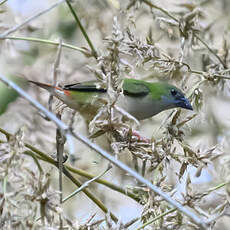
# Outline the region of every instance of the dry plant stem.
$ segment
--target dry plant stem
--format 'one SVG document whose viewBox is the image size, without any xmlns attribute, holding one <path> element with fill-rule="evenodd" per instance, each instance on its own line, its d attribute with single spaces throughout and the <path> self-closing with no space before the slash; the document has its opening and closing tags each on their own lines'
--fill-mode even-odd
<svg viewBox="0 0 230 230">
<path fill-rule="evenodd" d="M 82 191 L 84 192 L 86 196 L 96 204 L 104 213 L 108 213 L 108 210 L 104 204 L 98 199 L 86 188 L 85 187 Z M 63 171 L 64 175 L 72 181 L 77 187 L 81 187 L 82 185 L 80 181 L 71 175 L 71 173 L 66 169 L 68 169 L 68 165 L 67 167 L 63 166 Z M 49 162 L 52 163 L 54 166 L 58 168 L 58 162 L 57 162 L 48 156 L 46 155 L 45 154 L 46 158 L 45 156 L 45 159 L 37 155 L 29 151 L 24 152 L 24 153 L 32 157 L 38 158 L 42 160 L 47 162 L 47 160 L 44 160 L 47 159 L 49 159 L 48 163 Z M 116 223 L 118 220 L 118 219 L 115 215 L 110 212 L 111 217 Z M 25 144 L 28 148 L 36 150 L 37 149 L 32 146 L 28 147 L 30 146 L 27 144 Z M 45 153 L 43 153 L 38 150 L 38 151 L 35 152 L 39 152 L 43 154 Z M 98 178 L 97 180 L 99 180 Z"/>
<path fill-rule="evenodd" d="M 123 225 L 124 229 L 126 229 L 139 220 L 141 218 L 136 217 L 138 218 L 135 218 Z"/>
<path fill-rule="evenodd" d="M 191 73 L 204 76 L 206 72 L 204 72 L 196 70 L 191 69 L 191 68 L 187 63 L 174 60 L 159 59 L 159 61 L 171 63 L 175 63 L 179 65 L 186 66 L 188 70 L 189 73 Z M 222 78 L 223 79 L 230 80 L 230 77 L 218 74 L 213 74 L 214 77 Z M 225 71 L 230 71 L 230 69 L 225 69 Z"/>
<path fill-rule="evenodd" d="M 209 189 L 208 191 L 209 193 L 219 189 L 227 185 L 228 183 L 229 185 L 229 182 L 225 182 L 223 183 L 222 183 L 214 187 Z"/>
<path fill-rule="evenodd" d="M 172 62 L 175 63 L 179 65 L 180 64 L 187 67 L 189 73 L 191 73 L 199 75 L 205 76 L 206 72 L 208 75 L 208 72 L 200 71 L 191 69 L 191 68 L 187 63 L 183 62 L 176 61 L 172 60 L 168 60 L 160 59 L 160 61 L 166 62 L 170 62 L 168 63 Z M 213 77 L 216 77 L 228 80 L 230 80 L 230 77 L 223 75 L 217 74 L 213 74 Z M 230 69 L 226 69 L 223 71 L 228 72 L 230 71 Z"/>
<path fill-rule="evenodd" d="M 10 39 L 11 40 L 20 40 L 34 42 L 46 44 L 52 45 L 59 46 L 60 42 L 51 41 L 51 40 L 37 38 L 29 37 L 12 36 L 7 36 L 3 37 L 0 37 L 0 40 Z M 62 43 L 62 47 L 63 47 L 75 50 L 80 52 L 85 53 L 85 50 L 79 47 L 74 46 L 66 43 Z"/>
<path fill-rule="evenodd" d="M 86 194 L 86 196 L 94 202 L 104 213 L 108 213 L 108 210 L 104 204 L 99 200 L 86 188 L 85 187 L 82 191 Z M 63 172 L 66 177 L 70 179 L 73 183 L 79 187 L 83 186 L 82 185 L 80 181 L 72 176 L 70 172 L 67 170 L 68 166 L 67 167 L 63 166 Z M 30 151 L 27 151 L 23 153 L 27 155 L 28 155 L 34 158 L 39 158 L 39 159 L 47 162 L 45 159 L 40 156 L 37 155 Z M 57 162 L 48 156 L 44 157 L 47 158 L 48 158 L 50 163 L 52 162 L 53 165 L 58 168 L 58 162 Z M 111 217 L 116 223 L 118 220 L 118 219 L 115 215 L 110 212 Z M 28 145 L 29 144 L 25 144 L 27 148 L 37 149 L 33 147 Z M 38 152 L 40 152 L 39 149 Z M 42 155 L 44 154 L 43 152 Z"/>
<path fill-rule="evenodd" d="M 94 181 L 104 185 L 110 188 L 111 189 L 121 193 L 130 197 L 138 202 L 138 197 L 134 194 L 119 187 L 119 186 L 112 184 L 106 180 L 102 180 L 93 175 L 89 174 L 86 172 L 82 170 L 71 167 L 72 166 L 65 165 L 66 171 L 68 168 L 68 170 L 81 176 L 85 177 L 89 179 L 94 179 Z M 36 148 L 27 143 L 23 144 L 29 149 L 33 151 L 34 152 L 28 151 L 24 152 L 24 154 L 31 156 L 37 163 L 37 159 L 47 162 L 54 165 L 55 166 L 57 166 L 57 162 L 46 154 L 42 152 Z M 147 222 L 142 226 L 138 229 L 141 229 L 168 214 L 176 210 L 175 208 L 174 208 L 156 217 L 152 220 Z M 216 186 L 209 189 L 208 188 L 208 193 L 212 192 L 221 188 L 227 185 L 228 183 L 227 181 Z M 0 128 L 0 132 L 4 134 L 6 137 L 8 139 L 13 136 L 13 135 L 4 130 L 5 129 Z M 39 163 L 38 162 L 38 166 L 39 168 L 42 173 L 42 169 Z M 5 143 L 4 141 L 0 141 L 0 143 Z"/>
<path fill-rule="evenodd" d="M 59 182 L 60 200 L 60 204 L 62 203 L 63 195 L 63 185 L 62 181 L 63 163 L 63 154 L 64 150 L 65 138 L 62 134 L 59 128 L 57 128 L 56 131 L 56 143 L 57 155 L 59 174 Z M 57 52 L 56 58 L 54 63 L 53 72 L 53 84 L 55 87 L 57 83 L 57 79 L 59 71 L 59 67 L 61 55 L 62 45 L 62 41 L 60 40 Z M 53 96 L 50 94 L 48 102 L 49 106 L 49 110 L 51 111 L 52 107 Z M 60 229 L 64 228 L 63 227 L 63 223 L 62 218 L 60 213 L 59 215 Z M 61 121 L 61 113 L 57 113 L 56 115 Z"/>
<path fill-rule="evenodd" d="M 4 0 L 0 2 L 0 6 L 1 5 L 8 1 L 9 0 Z"/>
<path fill-rule="evenodd" d="M 61 43 L 53 41 L 44 39 L 41 39 L 29 37 L 8 36 L 7 36 L 3 38 L 0 37 L 0 40 L 10 39 L 11 40 L 20 40 L 34 42 L 41 43 L 49 45 L 53 45 L 57 46 Z M 177 61 L 160 59 L 162 60 L 159 61 L 169 62 L 173 62 L 177 64 L 181 64 L 187 67 L 189 73 L 193 73 L 199 75 L 204 75 L 205 72 L 194 70 L 192 70 L 190 66 L 186 63 Z M 62 43 L 62 47 L 75 50 L 80 52 L 84 54 L 85 52 L 85 50 L 79 47 L 74 46 L 66 43 Z M 228 80 L 230 80 L 230 77 L 229 77 L 222 75 L 215 74 L 214 76 L 217 77 Z M 120 112 L 124 114 L 129 117 L 130 117 L 129 115 L 119 108 L 120 107 L 115 106 L 116 109 Z M 135 120 L 136 123 L 139 124 L 139 122 Z M 133 118 L 132 116 L 131 119 Z"/>
<path fill-rule="evenodd" d="M 74 18 L 80 29 L 88 44 L 91 50 L 92 54 L 97 61 L 98 55 L 96 49 L 95 49 L 93 44 L 90 39 L 85 29 L 82 25 L 81 22 L 78 17 L 71 4 L 69 0 L 66 0 L 66 2 Z M 103 74 L 106 74 L 105 70 L 103 66 L 101 66 L 101 71 L 102 69 Z"/>
<path fill-rule="evenodd" d="M 84 143 L 85 145 L 94 150 L 106 159 L 127 173 L 132 176 L 137 180 L 147 186 L 151 190 L 159 195 L 165 200 L 175 207 L 180 211 L 189 217 L 199 226 L 203 229 L 207 228 L 206 224 L 202 218 L 200 218 L 183 206 L 178 202 L 172 199 L 169 195 L 165 193 L 158 187 L 154 185 L 123 163 L 112 156 L 100 147 L 92 142 L 86 137 L 70 130 L 67 125 L 60 120 L 52 113 L 45 108 L 18 86 L 14 83 L 1 74 L 0 75 L 0 80 L 18 92 L 22 96 L 35 106 L 38 110 L 42 112 L 58 126 L 62 133 L 66 138 L 68 143 L 69 143 L 71 154 L 75 153 L 74 152 L 72 137 L 74 137 Z"/>
<path fill-rule="evenodd" d="M 24 143 L 25 146 L 33 152 L 28 151 L 24 152 L 25 154 L 29 155 L 34 158 L 44 161 L 53 165 L 56 166 L 56 161 L 47 154 L 43 152 L 42 152 L 33 146 L 27 143 Z M 138 196 L 131 192 L 107 181 L 102 179 L 96 179 L 95 182 L 102 184 L 111 189 L 129 197 L 138 202 L 139 202 L 139 200 Z M 92 179 L 96 176 L 91 174 L 90 174 L 83 170 L 77 169 L 65 164 L 66 169 L 67 169 L 73 173 L 84 177 L 90 179 Z M 0 132 L 4 134 L 6 137 L 8 141 L 9 139 L 9 138 L 13 136 L 13 135 L 4 130 L 5 129 L 0 128 Z M 0 143 L 5 143 L 5 142 L 0 140 Z"/>
<path fill-rule="evenodd" d="M 74 122 L 75 120 L 75 116 L 77 113 L 77 111 L 73 110 L 72 111 L 71 117 L 69 123 L 69 127 L 72 131 L 73 129 Z"/>
<path fill-rule="evenodd" d="M 108 211 L 108 210 L 101 201 L 96 198 L 87 188 L 84 188 L 83 191 L 101 210 L 105 213 L 109 213 L 111 217 L 114 222 L 118 222 L 118 218 L 111 212 Z M 79 187 L 83 186 L 82 185 L 80 181 L 72 176 L 70 172 L 64 167 L 63 168 L 63 172 L 73 183 Z"/>
<path fill-rule="evenodd" d="M 56 87 L 57 83 L 57 78 L 60 71 L 59 67 L 61 58 L 62 45 L 62 41 L 60 38 L 56 57 L 54 64 L 53 71 L 53 85 L 55 85 Z"/>
<path fill-rule="evenodd" d="M 193 213 L 183 206 L 178 202 L 172 199 L 169 195 L 165 193 L 158 187 L 154 185 L 147 180 L 136 172 L 123 163 L 118 160 L 112 156 L 95 144 L 91 142 L 85 137 L 81 135 L 74 132 L 73 131 L 74 136 L 79 140 L 80 140 L 84 143 L 89 147 L 97 152 L 106 159 L 127 173 L 132 176 L 138 181 L 142 183 L 148 187 L 148 188 L 162 197 L 162 198 L 175 207 L 180 211 L 189 217 L 202 229 L 207 229 L 207 225 L 203 219 L 198 217 Z"/>
<path fill-rule="evenodd" d="M 111 169 L 111 165 L 109 164 L 106 170 L 101 173 L 97 176 L 88 181 L 87 181 L 83 184 L 76 190 L 64 199 L 63 198 L 62 203 L 66 202 L 68 200 L 80 192 L 84 189 L 88 187 L 90 184 L 91 183 L 100 178 L 101 177 Z"/>
<path fill-rule="evenodd" d="M 167 11 L 160 7 L 154 4 L 147 0 L 142 0 L 144 3 L 152 8 L 154 8 L 160 11 L 164 14 L 171 18 L 172 19 L 176 22 L 179 23 L 179 20 L 172 15 Z M 215 56 L 224 68 L 227 68 L 226 64 L 222 61 L 220 57 L 206 44 L 208 43 L 206 43 L 196 34 L 194 34 L 194 37 L 196 37 L 209 51 L 210 52 Z"/>
<path fill-rule="evenodd" d="M 63 200 L 62 195 L 63 190 L 62 183 L 62 177 L 63 163 L 63 159 L 64 145 L 65 141 L 63 136 L 58 128 L 56 130 L 56 140 L 57 152 L 57 156 L 59 172 L 59 183 L 60 199 L 60 205 L 62 202 L 62 198 Z M 58 117 L 61 118 L 61 117 L 62 116 Z"/>
<path fill-rule="evenodd" d="M 96 182 L 106 186 L 107 187 L 111 189 L 129 197 L 138 202 L 139 202 L 139 200 L 138 196 L 131 192 L 107 181 L 106 180 L 97 178 L 95 181 Z M 51 164 L 56 165 L 56 161 L 50 157 L 46 154 L 42 152 L 36 148 L 26 143 L 25 142 L 25 146 L 29 149 L 33 151 L 34 153 L 27 152 L 26 154 L 30 155 L 33 157 L 35 157 L 43 161 L 48 162 Z M 70 166 L 65 164 L 65 168 L 72 172 L 73 173 L 84 177 L 90 179 L 92 179 L 96 176 L 94 175 L 90 174 L 80 169 L 74 168 Z M 1 133 L 1 129 L 0 127 L 0 131 Z M 34 154 L 35 153 L 37 154 Z"/>
<path fill-rule="evenodd" d="M 52 5 L 50 6 L 46 9 L 39 12 L 27 19 L 22 23 L 16 26 L 15 26 L 1 34 L 0 33 L 0 38 L 3 38 L 8 35 L 20 29 L 33 20 L 48 12 L 59 5 L 65 1 L 66 0 L 60 0 L 58 1 Z"/>
<path fill-rule="evenodd" d="M 65 138 L 62 134 L 59 128 L 57 128 L 56 131 L 56 141 L 57 157 L 59 173 L 59 182 L 60 200 L 60 204 L 62 203 L 63 195 L 63 183 L 62 179 L 63 167 L 63 156 L 64 148 Z M 60 225 L 60 229 L 62 229 L 63 225 L 63 223 L 62 218 L 60 213 L 59 215 Z M 61 118 L 61 114 L 57 114 L 57 116 L 60 120 Z"/>
<path fill-rule="evenodd" d="M 77 23 L 80 29 L 88 44 L 89 45 L 92 52 L 92 54 L 97 60 L 97 56 L 98 56 L 96 51 L 89 37 L 81 23 L 78 17 L 71 4 L 69 0 L 66 0 L 66 2 L 69 8 Z"/>
<path fill-rule="evenodd" d="M 227 68 L 226 64 L 222 61 L 220 57 L 209 47 L 207 43 L 206 43 L 196 34 L 193 35 L 206 47 L 209 51 L 210 52 L 216 57 L 225 69 Z"/>
<path fill-rule="evenodd" d="M 172 15 L 167 11 L 160 7 L 147 0 L 142 0 L 144 3 L 152 8 L 154 8 L 160 11 L 177 22 L 179 22 L 179 20 Z"/>
<path fill-rule="evenodd" d="M 171 213 L 177 210 L 176 208 L 173 208 L 157 216 L 153 219 L 147 222 L 140 227 L 136 229 L 138 230 L 142 229 L 148 225 L 149 225 L 154 222 L 158 220 Z"/>
<path fill-rule="evenodd" d="M 53 86 L 56 86 L 57 84 L 57 78 L 60 71 L 59 72 L 59 67 L 61 55 L 62 47 L 62 43 L 61 39 L 60 39 L 58 48 L 56 57 L 53 68 Z M 52 108 L 53 96 L 54 95 L 50 94 L 48 102 L 50 112 L 51 110 L 52 112 Z"/>
<path fill-rule="evenodd" d="M 100 179 L 98 178 L 94 181 L 96 182 L 104 185 L 109 188 L 122 194 L 129 197 L 138 202 L 139 202 L 139 200 L 138 196 L 131 192 L 126 190 L 126 189 L 121 188 L 121 187 L 111 183 L 103 179 Z M 90 174 L 83 170 L 74 168 L 68 165 L 65 165 L 66 169 L 67 169 L 73 173 L 84 177 L 90 179 L 92 179 L 96 176 L 91 174 Z M 48 157 L 50 163 L 54 165 L 55 165 L 56 162 L 51 158 L 45 154 L 46 157 Z M 40 156 L 39 158 L 44 161 L 48 161 Z M 30 147 L 32 147 L 31 145 L 26 146 L 32 150 Z M 33 150 L 38 150 L 33 147 Z M 44 154 L 43 152 L 42 154 Z"/>
</svg>

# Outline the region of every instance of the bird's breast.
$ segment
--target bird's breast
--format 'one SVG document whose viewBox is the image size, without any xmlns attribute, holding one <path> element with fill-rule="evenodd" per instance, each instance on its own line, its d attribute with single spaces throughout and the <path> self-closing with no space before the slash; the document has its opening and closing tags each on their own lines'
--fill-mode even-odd
<svg viewBox="0 0 230 230">
<path fill-rule="evenodd" d="M 143 120 L 151 117 L 157 114 L 165 109 L 160 100 L 153 101 L 151 97 L 149 95 L 142 97 L 131 97 L 126 95 L 122 95 L 118 98 L 117 105 L 119 106 L 129 113 L 137 119 L 139 120 Z"/>
</svg>

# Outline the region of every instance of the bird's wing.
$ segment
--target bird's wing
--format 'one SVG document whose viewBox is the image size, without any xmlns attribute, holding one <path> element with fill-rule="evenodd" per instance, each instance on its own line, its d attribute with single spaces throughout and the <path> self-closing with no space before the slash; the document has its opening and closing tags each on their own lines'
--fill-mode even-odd
<svg viewBox="0 0 230 230">
<path fill-rule="evenodd" d="M 129 78 L 128 82 L 126 79 L 123 84 L 123 89 L 124 95 L 132 96 L 135 97 L 146 96 L 150 91 L 148 87 L 143 81 L 131 80 Z M 104 94 L 108 90 L 96 81 L 86 81 L 88 82 L 84 82 L 66 85 L 62 88 L 65 90 L 75 91 L 88 92 L 103 92 Z"/>
<path fill-rule="evenodd" d="M 86 81 L 88 82 L 84 82 L 72 84 L 65 85 L 63 88 L 65 90 L 77 91 L 86 92 L 105 92 L 107 91 L 106 88 L 105 88 L 99 84 L 98 83 L 97 81 Z"/>
<path fill-rule="evenodd" d="M 149 89 L 142 81 L 130 80 L 129 81 L 125 80 L 123 84 L 123 91 L 124 95 L 126 95 L 136 97 L 147 96 L 145 95 L 149 94 L 150 90 Z"/>
</svg>

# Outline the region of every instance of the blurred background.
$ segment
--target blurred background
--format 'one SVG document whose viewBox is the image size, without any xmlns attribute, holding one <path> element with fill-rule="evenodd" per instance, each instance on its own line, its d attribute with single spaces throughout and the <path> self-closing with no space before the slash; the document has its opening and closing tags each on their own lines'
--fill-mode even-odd
<svg viewBox="0 0 230 230">
<path fill-rule="evenodd" d="M 151 81 L 166 81 L 176 85 L 184 91 L 193 104 L 194 111 L 165 111 L 150 119 L 142 121 L 139 126 L 130 121 L 125 123 L 138 130 L 142 136 L 151 139 L 152 145 L 146 147 L 135 143 L 132 149 L 125 147 L 105 134 L 92 140 L 113 154 L 132 168 L 143 170 L 143 165 L 146 164 L 145 177 L 183 203 L 191 199 L 191 207 L 196 214 L 206 218 L 217 218 L 211 229 L 228 229 L 229 215 L 229 190 L 228 186 L 229 176 L 229 135 L 230 118 L 229 99 L 229 68 L 230 64 L 229 49 L 230 18 L 229 14 L 230 2 L 226 0 L 183 1 L 179 0 L 161 1 L 153 0 L 153 4 L 170 13 L 172 18 L 144 1 L 94 0 L 92 1 L 71 1 L 79 18 L 98 54 L 98 61 L 91 55 L 89 47 L 66 3 L 62 3 L 31 21 L 16 31 L 1 38 L 0 73 L 9 76 L 20 75 L 28 79 L 46 83 L 53 83 L 54 66 L 57 55 L 58 46 L 39 41 L 33 43 L 30 38 L 59 42 L 85 49 L 85 53 L 62 46 L 57 82 L 61 85 L 90 80 L 102 76 L 101 65 L 119 81 L 126 77 Z M 92 183 L 88 188 L 124 223 L 139 218 L 129 229 L 136 229 L 146 221 L 169 209 L 169 204 L 159 205 L 161 201 L 134 180 L 113 166 L 102 178 L 136 193 L 141 200 L 141 204 L 128 197 L 97 183 Z M 23 132 L 23 140 L 52 156 L 56 153 L 56 129 L 53 123 L 44 119 L 26 100 L 15 96 L 17 99 L 0 112 L 0 127 L 13 134 Z M 56 1 L 9 0 L 0 5 L 0 35 L 31 17 L 53 5 Z M 84 225 L 94 213 L 93 221 L 104 218 L 103 212 L 81 192 L 63 204 L 61 213 L 77 225 Z M 108 162 L 80 142 L 75 140 L 76 153 L 74 161 L 67 163 L 86 171 L 96 176 L 108 167 Z M 185 228 L 186 218 L 180 223 L 177 211 L 168 218 L 149 226 L 145 229 L 177 229 L 193 229 L 192 225 Z M 48 109 L 49 93 L 30 84 L 26 91 Z M 42 167 L 51 181 L 52 191 L 58 191 L 58 171 L 50 164 L 41 162 Z M 84 135 L 89 136 L 88 123 L 77 112 L 73 126 L 74 130 Z M 1 157 L 1 180 L 4 181 L 7 174 L 10 191 L 15 189 L 11 180 L 15 175 L 13 168 L 6 173 L 5 158 Z M 18 171 L 23 167 L 30 167 L 35 175 L 37 173 L 34 161 L 30 157 L 20 156 L 20 164 L 15 162 Z M 72 192 L 77 188 L 68 179 L 64 178 L 63 185 L 63 198 Z M 67 108 L 63 110 L 62 120 L 68 125 L 72 115 L 71 109 Z M 103 224 L 92 227 L 109 229 L 109 225 Z M 53 109 L 60 107 L 60 102 L 54 100 Z M 8 98 L 9 94 L 0 92 L 0 96 Z M 3 144 L 1 156 L 8 148 Z M 31 191 L 25 185 L 24 190 Z M 51 226 L 49 222 L 42 226 Z M 84 182 L 86 178 L 78 177 Z M 28 215 L 20 214 L 26 219 Z M 68 153 L 67 146 L 64 153 Z M 0 85 L 2 92 L 4 87 Z M 22 188 L 19 182 L 18 188 Z"/>
</svg>

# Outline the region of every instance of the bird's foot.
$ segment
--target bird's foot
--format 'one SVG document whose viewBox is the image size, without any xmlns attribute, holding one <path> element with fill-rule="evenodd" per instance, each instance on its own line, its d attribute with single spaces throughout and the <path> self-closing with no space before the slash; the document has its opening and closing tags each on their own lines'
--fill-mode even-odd
<svg viewBox="0 0 230 230">
<path fill-rule="evenodd" d="M 146 138 L 140 135 L 141 134 L 137 131 L 133 130 L 132 133 L 133 136 L 137 137 L 138 141 L 141 141 L 146 143 L 150 143 L 150 139 L 148 138 Z"/>
</svg>

